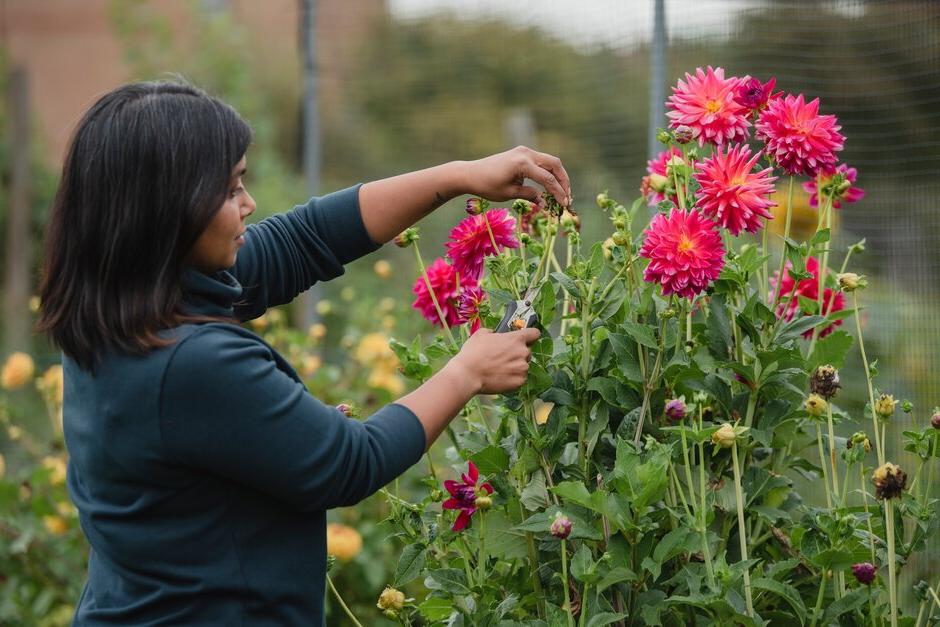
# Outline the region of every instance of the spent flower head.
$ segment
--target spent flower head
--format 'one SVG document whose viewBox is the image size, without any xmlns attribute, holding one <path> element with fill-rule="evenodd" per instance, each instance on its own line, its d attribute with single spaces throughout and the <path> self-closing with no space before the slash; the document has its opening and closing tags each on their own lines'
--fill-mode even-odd
<svg viewBox="0 0 940 627">
<path fill-rule="evenodd" d="M 874 565 L 867 562 L 852 564 L 852 572 L 858 582 L 864 585 L 869 585 L 874 581 L 876 574 L 876 569 Z"/>
<path fill-rule="evenodd" d="M 876 489 L 876 498 L 880 500 L 895 498 L 901 495 L 901 494 L 906 487 L 907 475 L 900 467 L 892 463 L 887 462 L 874 471 L 872 477 L 872 482 Z"/>
<path fill-rule="evenodd" d="M 888 419 L 894 414 L 897 402 L 891 394 L 883 393 L 875 400 L 874 411 L 878 416 L 884 419 Z"/>
<path fill-rule="evenodd" d="M 860 288 L 864 288 L 867 286 L 867 282 L 866 278 L 855 273 L 841 273 L 837 275 L 837 279 L 840 289 L 845 292 L 853 292 Z"/>
<path fill-rule="evenodd" d="M 817 394 L 828 400 L 833 397 L 837 393 L 841 386 L 838 370 L 830 364 L 826 364 L 818 367 L 810 378 L 810 391 Z"/>
<path fill-rule="evenodd" d="M 730 448 L 735 444 L 737 435 L 733 426 L 728 423 L 723 423 L 718 430 L 713 433 L 711 437 L 712 442 L 717 446 L 723 448 Z"/>
<path fill-rule="evenodd" d="M 404 593 L 390 586 L 386 586 L 378 599 L 377 606 L 379 609 L 386 610 L 400 611 L 404 607 L 405 599 Z"/>
<path fill-rule="evenodd" d="M 804 404 L 805 411 L 814 417 L 820 417 L 826 414 L 828 406 L 827 400 L 820 395 L 815 393 L 809 395 Z"/>
</svg>

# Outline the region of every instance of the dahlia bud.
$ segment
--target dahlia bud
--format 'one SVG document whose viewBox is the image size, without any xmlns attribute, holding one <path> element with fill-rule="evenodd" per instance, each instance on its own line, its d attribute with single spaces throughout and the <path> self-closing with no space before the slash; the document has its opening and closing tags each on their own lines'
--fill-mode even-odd
<svg viewBox="0 0 940 627">
<path fill-rule="evenodd" d="M 940 430 L 940 410 L 935 408 L 933 415 L 931 417 L 930 421 L 933 428 Z"/>
<path fill-rule="evenodd" d="M 604 255 L 605 259 L 609 261 L 613 259 L 612 249 L 615 244 L 612 238 L 607 238 L 602 244 L 602 248 Z"/>
<path fill-rule="evenodd" d="M 621 246 L 625 246 L 629 241 L 627 234 L 621 231 L 616 231 L 611 238 L 616 245 Z"/>
<path fill-rule="evenodd" d="M 661 193 L 665 191 L 669 181 L 665 176 L 658 174 L 654 173 L 649 176 L 649 184 L 651 189 L 656 192 Z"/>
<path fill-rule="evenodd" d="M 806 400 L 804 404 L 805 409 L 810 415 L 819 418 L 827 412 L 828 404 L 826 400 L 821 396 L 817 394 L 811 394 Z"/>
<path fill-rule="evenodd" d="M 874 565 L 867 562 L 852 564 L 852 572 L 858 582 L 865 585 L 869 585 L 874 581 L 876 574 L 876 569 Z"/>
<path fill-rule="evenodd" d="M 471 197 L 466 200 L 465 210 L 468 215 L 478 215 L 484 212 L 489 207 L 489 202 L 484 199 L 477 197 Z"/>
<path fill-rule="evenodd" d="M 681 156 L 677 155 L 673 155 L 667 160 L 666 164 L 667 174 L 671 176 L 674 169 L 679 169 L 678 174 L 682 175 L 687 164 Z"/>
<path fill-rule="evenodd" d="M 532 242 L 532 240 L 531 236 L 527 233 L 521 233 L 520 236 L 520 240 L 521 244 L 525 246 L 529 246 Z"/>
<path fill-rule="evenodd" d="M 401 248 L 406 248 L 419 239 L 419 231 L 417 227 L 409 227 L 393 239 L 395 244 L 395 245 Z"/>
<path fill-rule="evenodd" d="M 904 400 L 901 404 L 902 411 L 905 413 L 910 414 L 914 409 L 913 403 L 908 400 Z"/>
<path fill-rule="evenodd" d="M 403 607 L 405 602 L 405 595 L 400 591 L 387 585 L 378 599 L 377 606 L 379 609 L 386 610 L 400 611 Z"/>
<path fill-rule="evenodd" d="M 826 399 L 830 399 L 837 393 L 841 386 L 838 372 L 834 366 L 827 364 L 817 368 L 810 379 L 810 391 Z"/>
<path fill-rule="evenodd" d="M 698 149 L 696 146 L 692 146 L 692 147 L 688 149 L 687 153 L 686 153 L 690 161 L 695 162 L 698 158 Z"/>
<path fill-rule="evenodd" d="M 616 202 L 609 197 L 606 191 L 605 192 L 599 193 L 596 197 L 596 202 L 599 208 L 606 210 L 612 208 L 616 205 Z"/>
<path fill-rule="evenodd" d="M 722 448 L 729 448 L 733 446 L 736 440 L 736 434 L 734 428 L 728 423 L 723 423 L 717 431 L 711 435 L 712 443 Z"/>
<path fill-rule="evenodd" d="M 674 135 L 675 141 L 679 144 L 686 144 L 692 141 L 694 137 L 692 128 L 685 125 L 680 125 L 675 130 Z"/>
<path fill-rule="evenodd" d="M 870 441 L 865 433 L 861 431 L 854 433 L 847 443 L 847 448 L 851 448 L 856 445 L 862 445 L 865 451 L 870 453 L 871 447 Z"/>
<path fill-rule="evenodd" d="M 571 232 L 572 230 L 580 232 L 581 226 L 581 221 L 580 216 L 566 209 L 563 213 L 561 219 L 561 225 L 565 232 Z"/>
<path fill-rule="evenodd" d="M 338 410 L 347 417 L 354 417 L 356 413 L 354 408 L 351 404 L 345 403 L 341 403 L 336 406 L 337 411 Z"/>
<path fill-rule="evenodd" d="M 672 134 L 668 130 L 660 128 L 656 134 L 656 138 L 658 142 L 668 145 L 672 140 Z"/>
<path fill-rule="evenodd" d="M 879 398 L 875 402 L 874 411 L 880 418 L 887 419 L 893 415 L 897 401 L 889 394 L 881 394 Z"/>
<path fill-rule="evenodd" d="M 872 476 L 872 482 L 876 489 L 876 498 L 880 500 L 890 499 L 898 497 L 902 493 L 906 486 L 907 475 L 900 467 L 892 463 L 888 462 L 875 470 Z"/>
<path fill-rule="evenodd" d="M 560 512 L 556 512 L 555 518 L 550 527 L 550 531 L 551 535 L 562 540 L 568 538 L 572 529 L 572 524 L 569 518 Z"/>
<path fill-rule="evenodd" d="M 837 275 L 838 283 L 843 292 L 852 292 L 856 290 L 867 286 L 867 281 L 865 277 L 861 277 L 855 273 L 842 273 Z"/>
<path fill-rule="evenodd" d="M 679 397 L 681 398 L 671 399 L 666 403 L 664 412 L 666 416 L 675 421 L 683 420 L 686 412 L 686 406 L 684 401 L 684 397 Z"/>
<path fill-rule="evenodd" d="M 481 511 L 486 511 L 492 507 L 492 498 L 486 495 L 481 495 L 476 497 L 474 503 L 476 508 Z"/>
<path fill-rule="evenodd" d="M 533 211 L 533 206 L 531 202 L 527 200 L 521 199 L 517 199 L 513 201 L 512 210 L 516 213 L 520 215 L 527 215 Z"/>
<path fill-rule="evenodd" d="M 612 221 L 613 225 L 616 230 L 622 230 L 620 231 L 626 230 L 627 226 L 627 222 L 621 216 Z"/>
</svg>

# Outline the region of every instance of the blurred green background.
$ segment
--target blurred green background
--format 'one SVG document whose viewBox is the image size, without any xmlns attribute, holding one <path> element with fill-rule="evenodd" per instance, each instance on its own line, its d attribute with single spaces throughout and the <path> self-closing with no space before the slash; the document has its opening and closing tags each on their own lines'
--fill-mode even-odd
<svg viewBox="0 0 940 627">
<path fill-rule="evenodd" d="M 319 193 L 455 159 L 473 159 L 523 143 L 563 158 L 588 240 L 606 238 L 610 224 L 592 202 L 603 189 L 624 203 L 636 197 L 650 151 L 650 88 L 665 90 L 700 65 L 723 66 L 729 74 L 777 78 L 777 89 L 821 98 L 823 113 L 837 114 L 847 139 L 842 159 L 857 169 L 866 198 L 839 211 L 833 258 L 840 264 L 845 247 L 864 238 L 868 249 L 852 263 L 870 278 L 864 295 L 867 351 L 880 365 L 879 387 L 915 404 L 914 417 L 922 422 L 940 402 L 940 220 L 937 177 L 940 168 L 940 4 L 920 1 L 763 2 L 756 0 L 668 0 L 664 2 L 666 58 L 662 74 L 651 73 L 655 0 L 552 0 L 507 2 L 458 0 L 316 0 L 314 29 Z M 37 284 L 43 228 L 69 133 L 82 112 L 99 95 L 124 81 L 180 75 L 234 105 L 255 128 L 247 183 L 259 206 L 253 221 L 306 201 L 303 154 L 302 0 L 2 0 L 0 8 L 0 216 L 3 358 L 16 349 L 32 353 L 40 373 L 60 359 L 56 351 L 29 331 L 34 319 L 28 301 Z M 410 251 L 388 247 L 349 266 L 347 276 L 320 288 L 310 300 L 320 307 L 284 307 L 296 331 L 275 320 L 267 330 L 309 375 L 311 390 L 331 402 L 354 400 L 367 409 L 394 398 L 403 381 L 371 379 L 377 358 L 366 350 L 351 358 L 369 332 L 408 339 L 427 327 L 409 308 L 411 287 L 417 274 Z M 35 440 L 35 455 L 8 433 L 0 433 L 7 477 L 49 487 L 51 503 L 66 497 L 35 456 L 63 456 L 41 396 L 32 388 L 0 394 L 0 414 Z M 365 536 L 364 549 L 333 573 L 362 616 L 374 616 L 374 602 L 397 558 L 378 524 L 383 508 L 376 498 L 359 507 L 330 514 Z M 43 587 L 0 597 L 0 623 L 25 603 L 39 603 L 34 613 L 57 625 L 83 575 L 81 559 L 50 566 L 49 585 L 70 584 L 38 602 Z M 24 509 L 22 490 L 1 503 L 19 503 L 21 517 L 4 518 L 0 530 L 5 566 L 39 559 L 19 529 L 32 514 L 36 537 L 50 535 L 40 520 L 51 513 L 33 503 Z M 463 199 L 456 199 L 424 221 L 421 242 L 426 261 L 440 254 L 447 230 L 461 218 Z M 863 399 L 864 385 L 856 356 L 844 370 L 845 399 Z M 316 320 L 325 325 L 316 338 L 307 337 L 308 324 Z M 81 551 L 81 537 L 72 525 L 69 548 Z M 937 573 L 935 563 L 913 568 L 925 576 Z M 861 417 L 861 403 L 844 400 L 845 408 Z M 373 268 L 379 258 L 391 262 L 391 273 Z M 896 434 L 913 418 L 898 412 Z M 896 443 L 893 459 L 906 460 Z M 53 561 L 58 548 L 46 546 Z"/>
</svg>

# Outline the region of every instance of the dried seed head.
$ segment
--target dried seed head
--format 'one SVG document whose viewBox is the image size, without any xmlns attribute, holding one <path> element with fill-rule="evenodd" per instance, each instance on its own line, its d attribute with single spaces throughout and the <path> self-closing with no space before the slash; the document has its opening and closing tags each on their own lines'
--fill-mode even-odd
<svg viewBox="0 0 940 627">
<path fill-rule="evenodd" d="M 907 475 L 900 467 L 889 462 L 884 464 L 873 472 L 872 481 L 876 489 L 876 498 L 882 500 L 894 498 L 898 497 L 906 487 Z"/>
<path fill-rule="evenodd" d="M 879 398 L 875 401 L 874 410 L 877 415 L 884 419 L 890 418 L 894 413 L 897 402 L 891 394 L 881 394 Z"/>
<path fill-rule="evenodd" d="M 729 448 L 733 446 L 736 440 L 736 434 L 734 428 L 728 423 L 723 423 L 719 429 L 711 435 L 712 443 L 722 448 Z"/>
<path fill-rule="evenodd" d="M 841 387 L 840 382 L 839 374 L 837 370 L 834 366 L 827 364 L 818 367 L 815 371 L 810 379 L 810 391 L 817 394 L 828 400 L 834 396 Z"/>
<path fill-rule="evenodd" d="M 377 604 L 378 609 L 398 611 L 403 608 L 405 600 L 405 594 L 394 588 L 387 586 L 380 595 Z"/>
</svg>

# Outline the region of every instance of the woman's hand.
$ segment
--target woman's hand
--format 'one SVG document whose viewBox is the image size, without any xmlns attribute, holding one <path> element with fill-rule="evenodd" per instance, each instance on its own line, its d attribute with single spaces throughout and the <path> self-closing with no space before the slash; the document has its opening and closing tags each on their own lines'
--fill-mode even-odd
<svg viewBox="0 0 940 627">
<path fill-rule="evenodd" d="M 525 179 L 533 180 L 554 196 L 557 202 L 564 207 L 568 207 L 571 202 L 570 180 L 560 160 L 556 157 L 546 153 L 540 153 L 524 146 L 519 146 L 510 150 L 477 160 L 466 162 L 466 192 L 492 201 L 503 201 L 519 198 L 524 198 L 536 203 L 541 207 L 544 203 L 539 190 L 524 184 Z"/>
<path fill-rule="evenodd" d="M 528 347 L 540 337 L 539 330 L 530 328 L 498 334 L 488 329 L 481 328 L 465 343 L 458 354 L 448 363 L 447 368 L 455 370 L 466 380 L 477 393 L 494 394 L 513 391 L 522 386 L 526 380 L 531 351 Z"/>
</svg>

